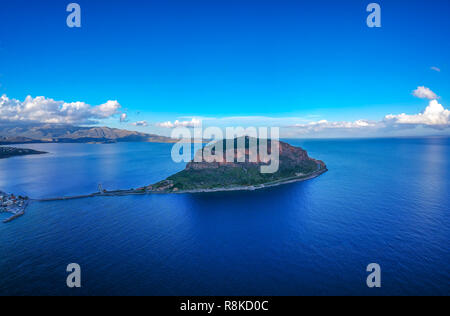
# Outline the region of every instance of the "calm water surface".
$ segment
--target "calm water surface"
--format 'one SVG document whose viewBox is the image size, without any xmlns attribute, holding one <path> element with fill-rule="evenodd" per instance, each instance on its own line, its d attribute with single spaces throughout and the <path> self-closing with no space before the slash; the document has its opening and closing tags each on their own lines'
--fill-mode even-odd
<svg viewBox="0 0 450 316">
<path fill-rule="evenodd" d="M 32 203 L 23 217 L 8 224 L 0 224 L 0 295 L 20 294 L 87 295 L 95 294 L 198 295 L 228 295 L 401 294 L 437 294 L 450 295 L 450 138 L 427 138 L 419 139 L 328 140 L 288 141 L 306 149 L 312 157 L 324 160 L 331 170 L 317 179 L 254 192 L 236 192 L 187 195 L 160 195 L 96 198 L 68 201 Z M 22 194 L 37 198 L 95 192 L 99 183 L 108 189 L 126 189 L 156 182 L 185 167 L 170 160 L 171 145 L 128 143 L 105 145 L 71 144 L 37 144 L 24 147 L 47 151 L 47 155 L 22 157 L 0 160 L 0 190 Z M 82 289 L 66 289 L 66 266 L 74 261 L 82 266 Z M 382 266 L 382 288 L 373 290 L 366 287 L 366 266 L 374 261 Z"/>
</svg>

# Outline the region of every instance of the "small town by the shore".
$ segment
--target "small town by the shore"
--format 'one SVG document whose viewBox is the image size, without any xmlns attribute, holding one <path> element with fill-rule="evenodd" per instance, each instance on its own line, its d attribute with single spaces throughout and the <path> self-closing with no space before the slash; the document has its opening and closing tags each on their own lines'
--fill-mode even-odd
<svg viewBox="0 0 450 316">
<path fill-rule="evenodd" d="M 8 194 L 0 191 L 0 213 L 10 213 L 11 217 L 7 218 L 2 222 L 6 223 L 11 221 L 18 217 L 22 216 L 25 212 L 25 209 L 28 204 L 29 198 L 21 196 L 16 196 L 13 194 Z"/>
</svg>

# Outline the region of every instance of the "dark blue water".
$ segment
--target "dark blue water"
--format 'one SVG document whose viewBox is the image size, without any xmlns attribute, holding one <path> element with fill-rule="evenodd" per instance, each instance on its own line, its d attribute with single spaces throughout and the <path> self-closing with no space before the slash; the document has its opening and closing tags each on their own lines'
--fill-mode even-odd
<svg viewBox="0 0 450 316">
<path fill-rule="evenodd" d="M 307 149 L 312 157 L 324 160 L 331 171 L 313 180 L 259 191 L 185 195 L 161 195 L 95 198 L 60 202 L 35 202 L 29 208 L 26 215 L 12 223 L 0 225 L 0 295 L 15 294 L 50 294 L 89 295 L 93 294 L 200 295 L 284 295 L 347 294 L 450 295 L 450 138 L 417 139 L 333 140 L 289 141 Z M 157 181 L 184 167 L 170 160 L 170 144 L 126 144 L 100 145 L 72 144 L 68 145 L 31 145 L 27 147 L 50 151 L 49 155 L 14 158 L 0 161 L 0 189 L 37 197 L 46 197 L 68 193 L 88 193 L 94 191 L 100 181 L 107 189 L 135 187 Z M 66 287 L 66 266 L 74 261 L 82 267 L 82 288 L 73 290 Z M 382 267 L 382 289 L 369 289 L 366 285 L 366 266 L 374 261 Z"/>
</svg>

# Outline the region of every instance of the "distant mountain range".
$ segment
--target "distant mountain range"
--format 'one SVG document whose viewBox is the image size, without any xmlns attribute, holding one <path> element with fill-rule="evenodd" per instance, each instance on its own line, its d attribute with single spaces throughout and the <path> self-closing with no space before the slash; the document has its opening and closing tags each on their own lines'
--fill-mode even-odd
<svg viewBox="0 0 450 316">
<path fill-rule="evenodd" d="M 68 125 L 44 124 L 36 124 L 34 125 L 0 125 L 0 145 L 12 144 L 35 143 L 105 143 L 128 142 L 142 142 L 165 143 L 173 143 L 179 141 L 168 137 L 131 131 L 120 129 L 104 127 L 83 127 Z"/>
</svg>

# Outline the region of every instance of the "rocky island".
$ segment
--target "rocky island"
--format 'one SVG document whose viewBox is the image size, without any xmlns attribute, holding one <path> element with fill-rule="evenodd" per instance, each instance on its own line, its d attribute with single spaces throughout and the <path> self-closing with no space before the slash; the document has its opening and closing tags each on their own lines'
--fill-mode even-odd
<svg viewBox="0 0 450 316">
<path fill-rule="evenodd" d="M 8 158 L 16 156 L 34 155 L 45 154 L 46 154 L 46 152 L 36 151 L 36 150 L 20 148 L 8 147 L 0 147 L 0 159 Z"/>
<path fill-rule="evenodd" d="M 313 159 L 309 157 L 306 151 L 301 148 L 292 146 L 284 142 L 279 141 L 279 169 L 274 173 L 260 173 L 260 166 L 269 163 L 264 163 L 258 153 L 257 162 L 250 162 L 249 155 L 251 145 L 250 139 L 246 136 L 245 143 L 245 162 L 237 162 L 238 158 L 239 152 L 235 149 L 234 154 L 235 157 L 234 162 L 208 162 L 204 161 L 198 162 L 193 161 L 187 164 L 185 170 L 173 175 L 162 181 L 150 186 L 138 189 L 135 191 L 174 193 L 184 193 L 207 192 L 241 190 L 252 190 L 294 182 L 307 180 L 318 176 L 327 171 L 327 167 L 323 161 Z M 223 146 L 226 153 L 226 141 L 220 141 L 213 146 Z M 235 148 L 238 141 L 236 138 L 234 141 Z M 196 155 L 202 155 L 204 152 L 197 152 Z M 267 148 L 271 148 L 269 139 Z M 199 151 L 204 151 L 209 147 L 205 147 Z M 253 144 L 260 144 L 258 140 Z"/>
<path fill-rule="evenodd" d="M 268 161 L 264 161 L 258 153 L 256 162 L 251 162 L 249 157 L 255 143 L 259 148 L 260 139 L 255 142 L 251 142 L 249 137 L 245 137 L 245 147 L 244 151 L 234 150 L 234 162 L 225 161 L 221 162 L 193 161 L 189 162 L 184 170 L 171 176 L 166 179 L 155 184 L 136 189 L 111 191 L 105 190 L 99 185 L 100 191 L 92 194 L 77 196 L 68 196 L 38 200 L 47 201 L 66 200 L 105 196 L 115 196 L 174 193 L 192 193 L 249 190 L 254 190 L 307 180 L 317 177 L 328 171 L 324 162 L 309 157 L 306 151 L 301 148 L 292 146 L 284 142 L 277 141 L 279 150 L 277 171 L 272 173 L 262 173 L 260 167 L 272 163 Z M 197 152 L 196 156 L 204 157 L 204 152 L 216 146 L 223 146 L 225 155 L 227 142 L 223 140 L 206 146 Z M 234 147 L 237 148 L 238 137 L 234 141 Z M 270 139 L 267 148 L 272 148 Z"/>
</svg>

